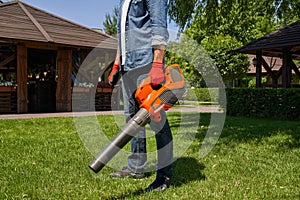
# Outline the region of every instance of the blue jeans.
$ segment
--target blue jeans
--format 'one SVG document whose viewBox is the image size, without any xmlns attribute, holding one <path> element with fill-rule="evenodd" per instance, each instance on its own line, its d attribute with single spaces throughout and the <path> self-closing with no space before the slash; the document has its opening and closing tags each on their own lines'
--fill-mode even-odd
<svg viewBox="0 0 300 200">
<path fill-rule="evenodd" d="M 161 111 L 162 120 L 159 122 L 152 121 L 150 124 L 151 129 L 155 132 L 156 144 L 158 152 L 157 157 L 158 160 L 157 165 L 157 177 L 169 176 L 168 177 L 172 176 L 171 165 L 173 161 L 173 148 L 172 135 L 165 111 Z M 144 79 L 148 77 L 148 73 L 151 67 L 150 66 L 146 66 L 124 73 L 122 77 L 123 89 L 124 107 L 125 117 L 127 122 L 136 114 L 139 109 L 139 105 L 134 97 L 136 88 Z M 132 153 L 128 158 L 128 168 L 132 171 L 136 173 L 142 173 L 147 163 L 146 138 L 145 127 L 143 127 L 141 131 L 131 140 L 131 149 Z"/>
</svg>

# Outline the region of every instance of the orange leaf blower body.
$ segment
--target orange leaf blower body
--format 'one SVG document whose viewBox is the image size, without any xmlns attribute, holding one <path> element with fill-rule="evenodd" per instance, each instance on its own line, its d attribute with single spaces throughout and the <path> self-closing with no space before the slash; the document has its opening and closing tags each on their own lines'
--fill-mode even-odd
<svg viewBox="0 0 300 200">
<path fill-rule="evenodd" d="M 166 79 L 165 84 L 158 89 L 153 89 L 150 78 L 145 79 L 139 86 L 136 91 L 135 96 L 140 105 L 140 109 L 126 125 L 122 129 L 114 138 L 95 158 L 90 164 L 89 167 L 96 173 L 100 171 L 131 139 L 138 133 L 141 128 L 147 124 L 150 120 L 161 121 L 160 111 L 169 109 L 176 104 L 179 99 L 182 98 L 186 91 L 184 77 L 180 68 L 179 65 L 174 64 L 166 67 L 165 74 Z"/>
</svg>

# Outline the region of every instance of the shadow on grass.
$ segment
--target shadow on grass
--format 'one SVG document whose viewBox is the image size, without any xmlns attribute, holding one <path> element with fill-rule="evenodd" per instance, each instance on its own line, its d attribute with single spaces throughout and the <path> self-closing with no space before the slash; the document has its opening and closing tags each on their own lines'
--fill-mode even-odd
<svg viewBox="0 0 300 200">
<path fill-rule="evenodd" d="M 173 175 L 174 173 L 173 182 L 173 187 L 179 187 L 194 181 L 198 181 L 205 180 L 205 176 L 202 172 L 205 168 L 204 164 L 199 163 L 195 158 L 191 157 L 182 157 L 175 161 L 173 165 Z"/>
<path fill-rule="evenodd" d="M 191 182 L 196 181 L 201 181 L 206 179 L 205 175 L 201 172 L 205 169 L 205 166 L 197 161 L 195 158 L 185 157 L 181 157 L 183 158 L 178 158 L 173 164 L 173 176 L 172 187 L 177 188 L 175 187 L 180 187 Z M 111 199 L 124 199 L 128 197 L 136 197 L 141 195 L 145 193 L 144 189 L 139 189 L 130 193 L 126 194 L 116 197 L 116 196 L 108 198 Z"/>
</svg>

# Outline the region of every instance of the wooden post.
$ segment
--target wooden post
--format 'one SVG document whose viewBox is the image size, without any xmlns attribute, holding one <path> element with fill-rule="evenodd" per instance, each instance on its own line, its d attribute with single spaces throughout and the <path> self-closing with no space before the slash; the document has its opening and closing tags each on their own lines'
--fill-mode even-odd
<svg viewBox="0 0 300 200">
<path fill-rule="evenodd" d="M 257 63 L 256 66 L 256 87 L 259 88 L 262 86 L 262 53 L 261 51 L 257 51 L 256 54 Z"/>
<path fill-rule="evenodd" d="M 283 60 L 282 77 L 282 86 L 283 88 L 287 88 L 291 87 L 292 70 L 291 64 L 292 62 L 292 56 L 290 51 L 288 50 L 284 50 L 283 55 Z"/>
<path fill-rule="evenodd" d="M 27 47 L 19 45 L 17 47 L 17 93 L 17 112 L 20 113 L 24 113 L 28 112 L 28 108 L 27 103 L 28 99 L 27 80 Z"/>
<path fill-rule="evenodd" d="M 62 112 L 65 111 L 71 111 L 71 79 L 72 59 L 72 51 L 70 50 L 58 50 L 57 59 L 57 73 L 58 77 L 57 81 L 56 100 L 56 111 Z"/>
</svg>

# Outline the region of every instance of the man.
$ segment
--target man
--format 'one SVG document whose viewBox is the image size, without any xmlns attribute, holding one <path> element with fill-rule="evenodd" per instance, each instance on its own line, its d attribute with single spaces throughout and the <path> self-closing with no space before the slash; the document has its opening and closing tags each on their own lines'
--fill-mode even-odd
<svg viewBox="0 0 300 200">
<path fill-rule="evenodd" d="M 118 51 L 113 68 L 109 76 L 109 81 L 112 85 L 116 84 L 120 72 L 122 75 L 124 106 L 125 115 L 127 123 L 140 108 L 134 97 L 134 93 L 137 87 L 145 78 L 150 77 L 151 81 L 153 87 L 159 86 L 164 80 L 164 70 L 163 66 L 164 56 L 164 51 L 167 44 L 168 37 L 167 24 L 167 0 L 120 0 L 120 10 L 118 20 L 118 36 L 119 42 Z M 173 161 L 173 149 L 172 136 L 168 121 L 166 117 L 166 113 L 163 111 L 161 112 L 162 120 L 159 122 L 152 121 L 150 124 L 151 129 L 155 131 L 156 142 L 157 146 L 158 154 L 157 172 L 155 181 L 146 188 L 146 191 L 159 191 L 164 190 L 170 186 L 172 177 L 171 164 Z M 136 178 L 144 178 L 144 170 L 147 160 L 145 127 L 131 141 L 131 149 L 132 153 L 128 158 L 128 165 L 119 171 L 110 175 L 113 177 L 122 178 L 128 176 Z"/>
</svg>

